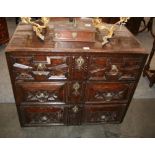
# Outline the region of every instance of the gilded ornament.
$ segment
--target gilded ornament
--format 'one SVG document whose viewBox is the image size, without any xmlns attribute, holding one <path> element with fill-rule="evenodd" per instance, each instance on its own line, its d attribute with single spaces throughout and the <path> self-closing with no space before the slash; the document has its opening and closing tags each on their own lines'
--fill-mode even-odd
<svg viewBox="0 0 155 155">
<path fill-rule="evenodd" d="M 102 31 L 106 31 L 106 33 L 102 38 L 102 44 L 103 46 L 108 43 L 110 38 L 112 38 L 113 35 L 116 29 L 116 25 L 120 25 L 120 27 L 123 25 L 127 24 L 125 23 L 131 18 L 127 17 L 120 17 L 120 20 L 111 26 L 110 27 L 106 25 L 108 24 L 103 23 L 101 19 L 100 18 L 96 18 L 92 20 L 92 22 L 95 28 Z"/>
<path fill-rule="evenodd" d="M 35 20 L 37 21 L 32 21 L 31 17 L 21 17 L 21 19 L 22 23 L 27 24 L 33 25 L 32 26 L 33 30 L 40 39 L 43 40 L 45 39 L 45 37 L 43 33 L 43 29 L 44 31 L 47 27 L 49 22 L 49 18 L 45 17 L 41 17 L 41 19 L 39 21 Z"/>
</svg>

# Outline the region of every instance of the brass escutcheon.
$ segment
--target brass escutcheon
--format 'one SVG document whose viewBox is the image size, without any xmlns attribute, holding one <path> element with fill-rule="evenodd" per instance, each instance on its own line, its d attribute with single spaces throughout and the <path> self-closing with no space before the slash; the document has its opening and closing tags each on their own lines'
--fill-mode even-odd
<svg viewBox="0 0 155 155">
<path fill-rule="evenodd" d="M 82 66 L 84 63 L 85 62 L 83 58 L 80 56 L 80 57 L 76 59 L 76 64 L 78 69 L 80 70 L 82 67 Z"/>
<path fill-rule="evenodd" d="M 79 91 L 78 91 L 80 87 L 80 84 L 77 82 L 73 84 L 73 88 L 74 90 L 73 94 L 75 94 L 77 96 L 79 93 Z"/>
<path fill-rule="evenodd" d="M 112 65 L 111 68 L 110 72 L 112 76 L 113 75 L 117 75 L 119 71 L 116 65 Z"/>
<path fill-rule="evenodd" d="M 77 32 L 72 32 L 72 38 L 75 39 L 76 39 L 77 35 Z"/>
<path fill-rule="evenodd" d="M 72 109 L 74 113 L 77 113 L 79 110 L 78 106 L 74 106 Z"/>
</svg>

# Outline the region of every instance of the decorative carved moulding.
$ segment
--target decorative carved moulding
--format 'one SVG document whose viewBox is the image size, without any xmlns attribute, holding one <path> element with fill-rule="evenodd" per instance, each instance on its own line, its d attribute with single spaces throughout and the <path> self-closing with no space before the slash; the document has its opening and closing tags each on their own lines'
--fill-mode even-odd
<svg viewBox="0 0 155 155">
<path fill-rule="evenodd" d="M 37 91 L 33 92 L 28 92 L 28 94 L 26 96 L 26 101 L 29 101 L 27 102 L 32 101 L 44 102 L 57 101 L 58 100 L 58 96 L 56 92 L 42 91 Z"/>
</svg>

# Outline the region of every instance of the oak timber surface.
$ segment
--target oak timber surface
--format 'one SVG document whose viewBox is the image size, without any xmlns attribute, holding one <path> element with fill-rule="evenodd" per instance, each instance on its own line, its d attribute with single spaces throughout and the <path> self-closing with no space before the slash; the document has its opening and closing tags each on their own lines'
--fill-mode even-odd
<svg viewBox="0 0 155 155">
<path fill-rule="evenodd" d="M 103 47 L 102 46 L 101 42 L 96 39 L 96 41 L 93 45 L 87 42 L 84 43 L 80 42 L 54 42 L 53 39 L 52 34 L 52 26 L 50 25 L 46 36 L 44 41 L 39 40 L 35 35 L 35 34 L 32 30 L 32 26 L 28 25 L 19 24 L 9 44 L 6 49 L 6 51 L 35 51 L 54 52 L 62 52 L 60 51 L 67 52 L 104 52 L 113 53 L 114 51 L 126 53 L 130 52 L 130 53 L 134 52 L 135 53 L 145 53 L 145 50 L 141 45 L 129 31 L 124 27 L 120 29 L 118 28 L 110 42 Z M 90 47 L 90 49 L 88 50 L 84 50 L 83 47 Z"/>
</svg>

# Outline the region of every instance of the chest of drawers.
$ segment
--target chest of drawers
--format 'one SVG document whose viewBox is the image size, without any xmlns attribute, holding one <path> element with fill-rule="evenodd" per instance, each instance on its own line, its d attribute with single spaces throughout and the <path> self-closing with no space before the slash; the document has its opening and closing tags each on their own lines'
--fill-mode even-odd
<svg viewBox="0 0 155 155">
<path fill-rule="evenodd" d="M 21 24 L 17 28 L 15 33 L 6 49 L 6 54 L 12 85 L 21 126 L 36 126 L 59 125 L 75 125 L 101 123 L 120 123 L 124 117 L 135 90 L 147 57 L 147 54 L 140 44 L 128 30 L 124 27 L 120 30 L 117 31 L 110 43 L 102 47 L 100 42 L 98 41 L 90 43 L 73 41 L 75 42 L 61 42 L 53 41 L 52 34 L 48 33 L 44 42 L 42 42 L 35 37 L 30 26 Z M 89 49 L 84 47 L 89 45 Z"/>
</svg>

